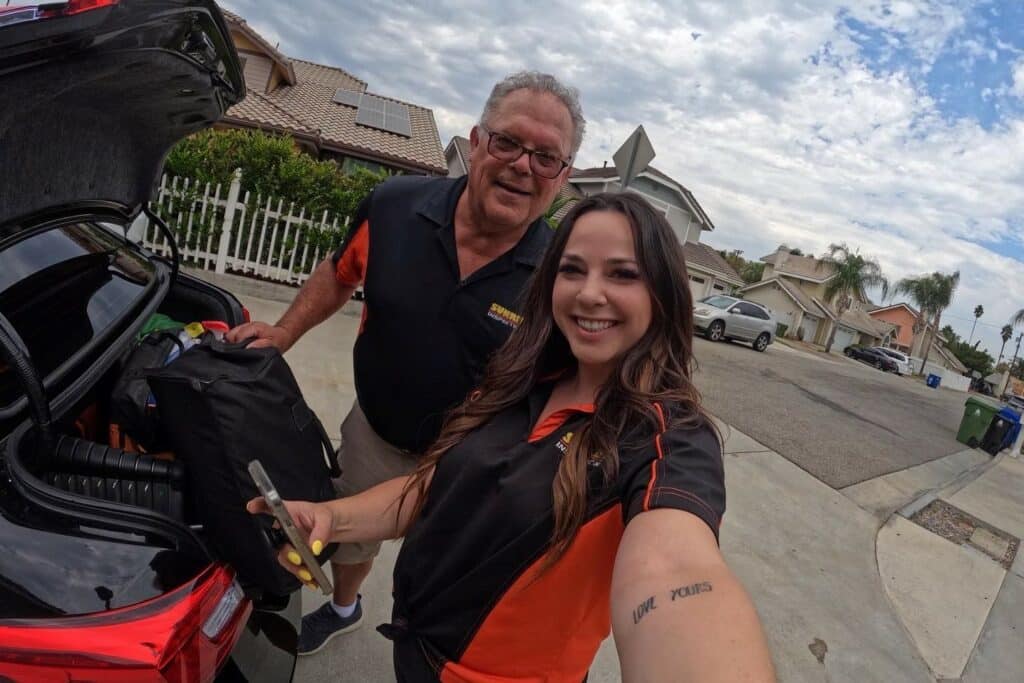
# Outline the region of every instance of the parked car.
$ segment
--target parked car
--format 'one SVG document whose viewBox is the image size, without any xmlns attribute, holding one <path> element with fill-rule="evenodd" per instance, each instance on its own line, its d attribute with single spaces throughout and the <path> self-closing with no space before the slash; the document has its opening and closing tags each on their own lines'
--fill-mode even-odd
<svg viewBox="0 0 1024 683">
<path fill-rule="evenodd" d="M 913 367 L 909 356 L 897 350 L 877 346 L 873 349 L 882 353 L 895 361 L 897 365 L 897 373 L 903 375 L 908 375 L 913 374 Z"/>
<path fill-rule="evenodd" d="M 694 307 L 694 317 L 696 329 L 712 341 L 731 339 L 750 342 L 755 350 L 762 352 L 775 340 L 776 321 L 769 309 L 759 304 L 724 295 L 711 295 L 699 301 Z"/>
<path fill-rule="evenodd" d="M 844 348 L 844 354 L 848 357 L 864 362 L 880 370 L 890 372 L 898 373 L 898 366 L 896 360 L 874 347 L 866 347 L 858 345 L 852 345 Z"/>
<path fill-rule="evenodd" d="M 0 10 L 0 329 L 0 619 L 0 681 L 291 681 L 301 609 L 299 595 L 256 595 L 210 547 L 188 504 L 174 510 L 165 502 L 176 481 L 159 474 L 177 469 L 154 457 L 128 453 L 116 464 L 107 460 L 105 405 L 124 358 L 144 323 L 157 311 L 178 320 L 219 320 L 235 326 L 249 317 L 234 295 L 179 272 L 176 262 L 159 258 L 127 239 L 125 228 L 139 215 L 155 186 L 165 156 L 176 141 L 217 121 L 246 92 L 242 72 L 223 17 L 213 0 L 76 0 Z"/>
</svg>

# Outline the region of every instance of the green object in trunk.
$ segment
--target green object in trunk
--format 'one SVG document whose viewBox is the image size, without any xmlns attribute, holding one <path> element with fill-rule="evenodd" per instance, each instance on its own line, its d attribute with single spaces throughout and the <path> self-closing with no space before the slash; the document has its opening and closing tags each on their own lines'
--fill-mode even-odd
<svg viewBox="0 0 1024 683">
<path fill-rule="evenodd" d="M 163 314 L 158 313 L 151 316 L 137 335 L 135 340 L 140 341 L 153 332 L 168 330 L 179 330 L 183 328 L 184 324 L 174 320 Z"/>
<path fill-rule="evenodd" d="M 956 438 L 960 442 L 976 449 L 981 442 L 993 418 L 1001 407 L 998 403 L 975 396 L 971 396 L 966 400 L 964 412 Z"/>
</svg>

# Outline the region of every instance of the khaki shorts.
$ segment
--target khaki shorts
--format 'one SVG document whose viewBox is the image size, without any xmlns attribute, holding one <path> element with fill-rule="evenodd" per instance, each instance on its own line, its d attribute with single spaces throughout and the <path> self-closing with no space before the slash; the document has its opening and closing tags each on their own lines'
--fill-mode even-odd
<svg viewBox="0 0 1024 683">
<path fill-rule="evenodd" d="M 333 481 L 335 490 L 341 498 L 355 495 L 393 478 L 410 474 L 417 466 L 418 460 L 415 456 L 386 442 L 376 434 L 356 400 L 341 426 L 341 445 L 336 456 L 343 475 Z M 335 564 L 358 564 L 372 560 L 379 553 L 381 542 L 365 543 L 342 543 L 330 559 Z"/>
</svg>

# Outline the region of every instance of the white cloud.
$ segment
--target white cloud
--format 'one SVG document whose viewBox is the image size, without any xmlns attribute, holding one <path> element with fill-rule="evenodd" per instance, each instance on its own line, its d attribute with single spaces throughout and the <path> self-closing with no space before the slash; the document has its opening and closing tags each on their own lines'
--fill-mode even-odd
<svg viewBox="0 0 1024 683">
<path fill-rule="evenodd" d="M 590 128 L 576 165 L 601 165 L 638 123 L 644 123 L 658 154 L 654 164 L 690 188 L 718 226 L 705 240 L 718 247 L 740 248 L 757 258 L 783 242 L 819 253 L 831 243 L 844 241 L 879 259 L 891 279 L 934 270 L 961 270 L 963 284 L 950 314 L 967 319 L 978 302 L 986 306 L 985 322 L 1000 323 L 1024 305 L 1022 263 L 977 244 L 1024 244 L 1021 224 L 1010 219 L 1024 215 L 1024 171 L 1018 156 L 1024 145 L 1024 120 L 1005 109 L 1002 122 L 988 130 L 969 120 L 948 122 L 910 67 L 881 73 L 865 62 L 843 18 L 851 18 L 885 34 L 889 50 L 913 53 L 926 73 L 946 49 L 990 64 L 983 36 L 970 33 L 961 3 L 936 0 L 826 0 L 793 4 L 788 0 L 684 1 L 669 5 L 646 0 L 551 0 L 542 7 L 466 0 L 442 5 L 310 0 L 285 6 L 236 0 L 226 3 L 261 29 L 271 26 L 285 53 L 338 65 L 369 81 L 370 89 L 432 107 L 445 145 L 453 134 L 467 135 L 493 82 L 521 67 L 548 70 L 580 88 Z M 983 344 L 998 353 L 998 328 L 978 326 Z M 1016 62 L 1012 91 L 1024 99 L 1024 61 Z M 966 337 L 970 323 L 949 320 Z M 1000 51 L 1018 49 L 1000 41 Z"/>
<path fill-rule="evenodd" d="M 1012 76 L 1013 82 L 1011 91 L 1016 97 L 1024 99 L 1024 57 L 1015 63 L 1012 72 Z"/>
</svg>

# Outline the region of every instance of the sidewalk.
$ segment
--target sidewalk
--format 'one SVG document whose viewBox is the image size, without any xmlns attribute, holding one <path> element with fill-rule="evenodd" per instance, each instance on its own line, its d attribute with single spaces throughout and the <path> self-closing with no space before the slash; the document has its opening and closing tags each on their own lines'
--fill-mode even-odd
<svg viewBox="0 0 1024 683">
<path fill-rule="evenodd" d="M 959 678 L 956 668 L 962 660 L 965 681 L 1017 681 L 1024 668 L 1019 647 L 1024 603 L 1024 570 L 1008 571 L 972 547 L 956 545 L 894 512 L 921 498 L 923 492 L 942 487 L 934 497 L 1019 538 L 1024 532 L 1024 509 L 1018 492 L 1024 490 L 1024 469 L 1019 461 L 1007 457 L 973 481 L 964 483 L 991 464 L 972 451 L 879 479 L 840 492 L 829 487 L 741 432 L 724 425 L 728 509 L 721 533 L 723 553 L 751 595 L 765 625 L 780 681 L 935 681 L 938 675 Z M 391 571 L 400 545 L 387 542 L 364 588 L 365 627 L 336 640 L 318 655 L 300 658 L 294 679 L 299 683 L 326 680 L 393 681 L 390 644 L 373 629 L 389 619 Z M 351 352 L 362 305 L 352 302 L 340 313 L 307 335 L 286 355 L 307 398 L 333 436 L 353 399 Z M 589 680 L 599 683 L 621 680 L 613 641 L 609 637 L 598 654 Z M 287 304 L 241 295 L 254 320 L 276 320 Z M 323 604 L 320 593 L 302 590 L 304 614 Z M 978 543 L 992 540 L 978 533 Z"/>
</svg>

